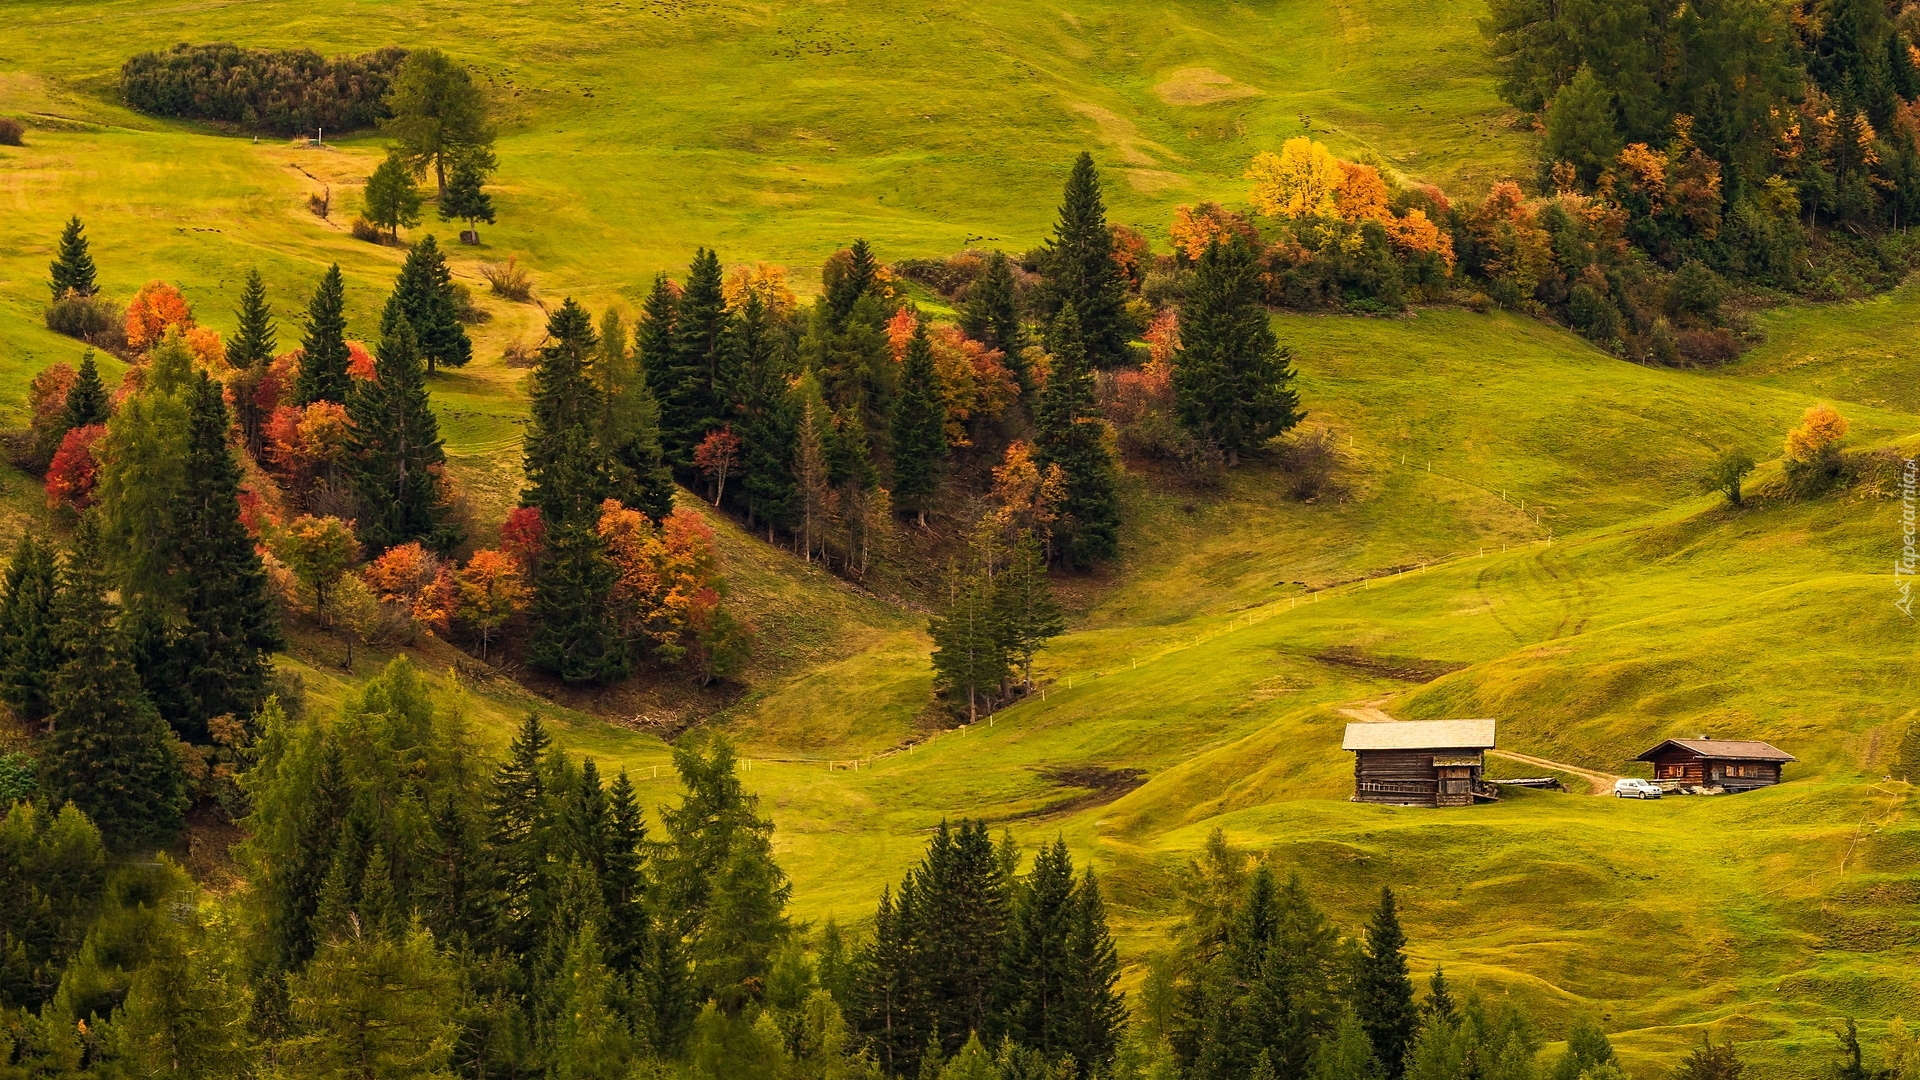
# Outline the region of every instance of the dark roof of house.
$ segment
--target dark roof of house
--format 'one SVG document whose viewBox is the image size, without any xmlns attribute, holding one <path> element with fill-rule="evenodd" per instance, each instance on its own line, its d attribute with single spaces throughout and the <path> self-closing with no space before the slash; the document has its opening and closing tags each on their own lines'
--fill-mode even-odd
<svg viewBox="0 0 1920 1080">
<path fill-rule="evenodd" d="M 1676 746 L 1704 759 L 1785 762 L 1798 761 L 1795 757 L 1765 742 L 1705 739 L 1668 739 L 1637 757 L 1636 760 L 1651 761 L 1669 746 Z"/>
<path fill-rule="evenodd" d="M 1351 723 L 1346 726 L 1343 746 L 1345 750 L 1472 750 L 1494 748 L 1496 722 L 1491 718 L 1440 721 L 1411 721 L 1368 723 Z"/>
</svg>

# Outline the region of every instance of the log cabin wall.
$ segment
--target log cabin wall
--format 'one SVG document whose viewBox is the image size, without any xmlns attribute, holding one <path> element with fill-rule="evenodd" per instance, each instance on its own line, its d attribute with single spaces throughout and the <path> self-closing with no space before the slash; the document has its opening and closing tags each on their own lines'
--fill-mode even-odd
<svg viewBox="0 0 1920 1080">
<path fill-rule="evenodd" d="M 1432 760 L 1436 751 L 1428 750 L 1360 750 L 1355 752 L 1355 797 L 1357 801 L 1396 805 L 1437 805 L 1438 776 Z"/>
</svg>

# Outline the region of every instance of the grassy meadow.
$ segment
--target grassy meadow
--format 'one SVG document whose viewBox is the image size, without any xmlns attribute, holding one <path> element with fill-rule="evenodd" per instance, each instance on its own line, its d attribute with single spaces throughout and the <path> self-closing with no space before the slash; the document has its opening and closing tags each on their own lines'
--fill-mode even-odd
<svg viewBox="0 0 1920 1080">
<path fill-rule="evenodd" d="M 1382 883 L 1399 889 L 1416 966 L 1523 1000 L 1554 1026 L 1581 1011 L 1601 1017 L 1637 1074 L 1674 1061 L 1704 1031 L 1747 1042 L 1764 1075 L 1812 1075 L 1826 1066 L 1833 1017 L 1920 1019 L 1913 871 L 1920 841 L 1906 784 L 1882 780 L 1917 706 L 1914 624 L 1892 607 L 1899 502 L 1858 492 L 1726 509 L 1694 483 L 1702 463 L 1731 446 L 1767 462 L 1808 405 L 1828 400 L 1850 419 L 1852 446 L 1902 445 L 1920 426 L 1909 363 L 1920 287 L 1871 300 L 1760 313 L 1764 344 L 1718 372 L 1640 368 L 1523 317 L 1432 308 L 1398 319 L 1278 316 L 1310 418 L 1342 447 L 1336 486 L 1308 504 L 1288 497 L 1284 475 L 1254 463 L 1206 497 L 1127 478 L 1128 531 L 1118 564 L 1070 584 L 1074 628 L 1042 657 L 1045 696 L 931 738 L 925 616 L 859 592 L 714 518 L 734 596 L 760 631 L 746 687 L 700 701 L 749 758 L 802 919 L 860 922 L 943 816 L 982 815 L 1030 844 L 1062 833 L 1104 876 L 1126 960 L 1142 960 L 1174 915 L 1172 875 L 1214 829 L 1308 877 L 1314 894 L 1350 929 Z M 32 373 L 79 350 L 41 326 L 47 261 L 67 215 L 85 218 L 105 290 L 123 299 L 153 277 L 179 282 L 206 324 L 227 331 L 245 269 L 264 273 L 287 348 L 319 270 L 341 263 L 354 331 L 368 335 L 403 253 L 350 239 L 346 228 L 380 146 L 366 135 L 315 148 L 139 117 L 112 101 L 113 76 L 127 54 L 184 40 L 351 51 L 432 42 L 477 69 L 502 107 L 497 225 L 455 256 L 456 273 L 483 292 L 475 264 L 514 254 L 534 271 L 541 299 L 633 306 L 653 275 L 713 243 L 727 262 L 779 261 L 806 287 L 826 254 L 862 235 L 887 259 L 1040 241 L 1073 153 L 1092 148 L 1106 178 L 1112 217 L 1157 239 L 1179 202 L 1243 200 L 1245 160 L 1303 131 L 1464 195 L 1528 168 L 1528 147 L 1494 98 L 1470 0 L 1132 4 L 835 0 L 787 7 L 595 0 L 562 10 L 506 0 L 464 4 L 10 0 L 0 52 L 0 113 L 28 118 L 27 147 L 0 147 L 0 411 L 17 423 Z M 1659 737 L 1704 733 L 1772 739 L 1799 757 L 1783 787 L 1738 797 L 1637 803 L 1536 791 L 1452 814 L 1350 804 L 1341 710 L 1363 702 L 1405 718 L 1498 716 L 1503 747 L 1616 774 Z M 502 349 L 540 335 L 540 309 L 485 298 L 474 363 L 431 384 L 457 478 L 488 523 L 516 499 L 524 396 Z M 460 690 L 480 738 L 497 747 L 529 707 L 549 713 L 563 742 L 672 794 L 663 729 L 686 722 L 685 699 L 641 685 L 550 700 L 499 681 Z M 302 635 L 281 663 L 304 679 L 311 709 L 334 709 L 382 660 L 363 653 L 346 673 L 338 641 Z M 34 479 L 0 474 L 0 536 L 39 525 Z M 455 654 L 429 647 L 418 662 L 444 672 Z M 323 190 L 334 200 L 326 219 L 306 207 Z"/>
</svg>

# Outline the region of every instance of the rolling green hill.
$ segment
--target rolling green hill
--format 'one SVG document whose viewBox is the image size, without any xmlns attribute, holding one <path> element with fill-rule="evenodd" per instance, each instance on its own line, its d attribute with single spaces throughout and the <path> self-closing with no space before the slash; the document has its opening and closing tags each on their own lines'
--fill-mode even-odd
<svg viewBox="0 0 1920 1080">
<path fill-rule="evenodd" d="M 1920 844 L 1906 784 L 1881 781 L 1915 712 L 1914 625 L 1892 608 L 1899 502 L 1860 491 L 1727 510 L 1695 489 L 1700 464 L 1728 446 L 1768 459 L 1808 404 L 1834 401 L 1852 422 L 1852 445 L 1895 444 L 1920 428 L 1907 362 L 1920 295 L 1913 286 L 1867 303 L 1764 312 L 1765 344 L 1720 372 L 1657 370 L 1621 362 L 1537 321 L 1439 308 L 1392 320 L 1280 316 L 1310 418 L 1344 448 L 1335 488 L 1303 505 L 1271 467 L 1251 464 L 1205 497 L 1129 477 L 1125 555 L 1096 578 L 1074 580 L 1075 627 L 1043 657 L 1045 697 L 929 739 L 925 616 L 859 593 L 715 520 L 734 593 L 761 631 L 743 696 L 705 701 L 748 756 L 803 918 L 863 919 L 943 816 L 982 815 L 1030 842 L 1064 833 L 1103 873 L 1129 962 L 1155 947 L 1172 913 L 1169 875 L 1215 828 L 1309 877 L 1314 893 L 1350 928 L 1379 884 L 1400 888 L 1416 961 L 1524 1000 L 1554 1024 L 1582 1010 L 1600 1015 L 1638 1074 L 1672 1061 L 1705 1029 L 1747 1042 L 1766 1073 L 1810 1075 L 1825 1065 L 1832 1016 L 1920 1018 L 1912 870 Z M 365 137 L 317 150 L 136 116 L 108 99 L 124 55 L 184 38 L 347 51 L 430 40 L 477 67 L 505 105 L 499 224 L 455 269 L 515 252 L 536 271 L 541 297 L 631 304 L 655 272 L 714 242 L 730 261 L 783 261 L 801 278 L 851 236 L 870 236 L 886 258 L 947 253 L 972 240 L 1019 248 L 1040 240 L 1071 154 L 1092 146 L 1107 175 L 1115 216 L 1157 237 L 1175 203 L 1240 196 L 1245 159 L 1310 125 L 1340 153 L 1371 151 L 1407 173 L 1467 192 L 1525 167 L 1526 145 L 1501 117 L 1478 45 L 1474 0 L 1369 0 L 1328 5 L 822 3 L 783 8 L 686 3 L 480 4 L 15 0 L 0 57 L 0 113 L 30 117 L 27 148 L 0 148 L 0 406 L 17 416 L 32 372 L 77 350 L 39 325 L 45 268 L 61 220 L 85 216 L 107 291 L 124 297 L 151 277 L 179 281 L 207 324 L 226 330 L 243 270 L 259 266 L 284 324 L 328 261 L 347 272 L 354 327 L 367 334 L 401 254 L 349 239 L 345 226 L 379 148 Z M 1364 703 L 1407 718 L 1495 715 L 1510 749 L 1614 773 L 1659 737 L 1707 731 L 1772 739 L 1800 757 L 1784 787 L 1738 797 L 1626 804 L 1579 794 L 1517 793 L 1496 806 L 1446 813 L 1351 805 L 1339 710 Z M 539 334 L 539 310 L 488 299 L 474 366 L 432 384 L 457 476 L 486 517 L 516 498 L 522 390 L 501 349 Z M 664 800 L 668 751 L 651 726 L 682 722 L 686 698 L 643 686 L 551 703 L 500 681 L 468 688 L 470 717 L 493 743 L 525 708 L 552 708 L 566 746 L 628 768 Z M 336 706 L 375 661 L 343 674 L 335 644 L 312 636 L 286 657 L 318 710 Z M 34 518 L 33 480 L 9 472 L 0 488 L 8 530 Z M 327 220 L 305 208 L 322 188 L 335 195 Z"/>
</svg>

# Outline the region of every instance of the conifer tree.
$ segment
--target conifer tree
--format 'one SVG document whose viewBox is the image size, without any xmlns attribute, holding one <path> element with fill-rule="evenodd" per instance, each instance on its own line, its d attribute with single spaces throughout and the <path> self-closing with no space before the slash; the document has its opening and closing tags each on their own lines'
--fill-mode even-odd
<svg viewBox="0 0 1920 1080">
<path fill-rule="evenodd" d="M 725 422 L 721 391 L 733 383 L 732 344 L 722 285 L 722 272 L 717 253 L 702 247 L 691 265 L 684 294 L 678 300 L 672 334 L 672 351 L 657 388 L 662 417 L 663 445 L 669 460 L 684 478 L 692 478 L 692 453 L 706 433 Z"/>
<path fill-rule="evenodd" d="M 324 274 L 308 307 L 307 329 L 302 345 L 301 365 L 295 388 L 295 399 L 301 406 L 321 401 L 345 404 L 352 384 L 349 369 L 352 357 L 345 338 L 347 324 L 344 312 L 344 281 L 336 262 Z"/>
<path fill-rule="evenodd" d="M 59 241 L 56 259 L 50 266 L 52 300 L 57 303 L 70 292 L 82 296 L 91 296 L 97 291 L 96 271 L 82 222 L 75 214 L 65 226 Z"/>
<path fill-rule="evenodd" d="M 1022 534 L 1016 541 L 1010 563 L 994 580 L 994 601 L 1004 649 L 1012 665 L 1017 666 L 1023 683 L 1030 691 L 1032 685 L 1032 665 L 1034 656 L 1048 641 L 1065 631 L 1065 619 L 1047 579 L 1045 561 L 1037 540 L 1030 531 Z"/>
<path fill-rule="evenodd" d="M 831 416 L 822 399 L 818 380 L 807 372 L 793 390 L 796 416 L 795 449 L 792 467 L 796 505 L 793 512 L 797 540 L 805 560 L 809 562 L 820 548 L 829 523 L 832 497 L 828 451 L 831 434 Z"/>
<path fill-rule="evenodd" d="M 595 925 L 589 920 L 576 934 L 566 954 L 562 971 L 554 989 L 555 1020 L 550 1075 L 556 1080 L 625 1080 L 633 1043 L 625 1021 L 617 1008 L 617 981 L 605 962 Z"/>
<path fill-rule="evenodd" d="M 1083 1042 L 1073 1004 L 1082 972 L 1076 970 L 1074 939 L 1076 924 L 1084 917 L 1078 906 L 1072 862 L 1063 840 L 1040 848 L 1029 875 L 1016 888 L 999 983 L 1001 1021 L 1009 1039 L 1051 1057 L 1074 1053 Z M 1079 1062 L 1085 1068 L 1094 1062 Z"/>
<path fill-rule="evenodd" d="M 429 376 L 440 366 L 461 367 L 470 362 L 472 351 L 470 339 L 459 321 L 459 307 L 450 271 L 433 235 L 428 234 L 413 245 L 397 279 L 393 296 L 412 327 Z"/>
<path fill-rule="evenodd" d="M 1390 888 L 1383 886 L 1377 908 L 1366 932 L 1366 946 L 1353 977 L 1353 1004 L 1386 1080 L 1400 1080 L 1404 1076 L 1407 1054 L 1418 1027 L 1419 1019 L 1404 953 L 1405 938 L 1398 921 L 1394 894 Z"/>
<path fill-rule="evenodd" d="M 1127 1020 L 1127 1010 L 1117 986 L 1120 970 L 1116 947 L 1111 938 L 1099 886 L 1092 869 L 1088 868 L 1075 888 L 1066 950 L 1070 980 L 1065 989 L 1067 1052 L 1076 1060 L 1083 1076 L 1108 1076 Z"/>
<path fill-rule="evenodd" d="M 866 239 L 856 239 L 849 250 L 849 257 L 843 268 L 836 262 L 829 267 L 840 272 L 827 281 L 825 297 L 830 326 L 836 332 L 844 329 L 858 302 L 869 294 L 876 279 L 879 266 Z"/>
<path fill-rule="evenodd" d="M 395 297 L 390 299 L 382 318 L 382 336 L 375 355 L 375 379 L 355 382 L 346 401 L 353 486 L 361 508 L 357 524 L 360 540 L 375 553 L 416 539 L 434 548 L 448 548 L 457 538 L 445 519 L 441 475 L 446 457 L 429 402 L 415 334 Z"/>
<path fill-rule="evenodd" d="M 458 1033 L 447 1003 L 455 998 L 458 977 L 424 928 L 416 926 L 396 937 L 367 932 L 349 922 L 342 931 L 324 944 L 312 962 L 289 982 L 292 1012 L 311 1035 L 297 1046 L 298 1075 L 381 1079 L 443 1075 Z"/>
<path fill-rule="evenodd" d="M 936 675 L 936 685 L 951 698 L 965 697 L 970 722 L 977 720 L 982 703 L 989 707 L 1008 675 L 1005 634 L 995 609 L 992 582 L 981 572 L 964 574 L 955 569 L 950 579 L 948 604 L 929 621 L 929 633 L 934 643 L 932 662 Z"/>
<path fill-rule="evenodd" d="M 938 490 L 948 449 L 945 405 L 939 373 L 935 365 L 924 321 L 918 325 L 906 349 L 901 374 L 901 389 L 893 415 L 892 444 L 894 481 L 892 492 L 900 508 L 916 514 L 920 525 L 925 526 L 926 512 Z"/>
<path fill-rule="evenodd" d="M 94 352 L 88 349 L 83 355 L 74 382 L 68 391 L 60 422 L 62 433 L 81 427 L 97 424 L 105 424 L 111 417 L 108 394 L 100 377 Z"/>
<path fill-rule="evenodd" d="M 137 1065 L 141 1075 L 176 1080 L 236 1080 L 253 1075 L 254 1056 L 247 1019 L 250 994 L 220 934 L 232 926 L 210 925 L 197 899 L 190 893 L 171 906 L 171 918 L 155 920 L 154 931 L 146 940 L 147 960 L 132 973 L 123 1012 L 116 1018 L 116 1041 L 127 1063 Z"/>
<path fill-rule="evenodd" d="M 565 521 L 548 525 L 546 554 L 535 582 L 531 614 L 535 626 L 527 658 L 535 666 L 575 685 L 602 685 L 623 680 L 630 671 L 630 654 L 608 601 L 618 581 L 619 569 L 611 562 L 593 522 Z"/>
<path fill-rule="evenodd" d="M 553 817 L 546 781 L 547 758 L 551 740 L 537 713 L 528 713 L 509 745 L 506 760 L 496 769 L 490 794 L 488 844 L 492 852 L 496 876 L 495 885 L 503 943 L 516 955 L 526 956 L 539 932 L 538 918 L 545 905 L 549 860 L 549 830 Z"/>
<path fill-rule="evenodd" d="M 1174 357 L 1172 378 L 1178 419 L 1191 434 L 1227 453 L 1230 465 L 1298 422 L 1297 396 L 1290 386 L 1293 377 L 1289 353 L 1277 343 L 1268 314 L 1260 302 L 1259 265 L 1250 243 L 1236 236 L 1228 242 L 1211 242 L 1198 263 L 1191 292 L 1180 312 L 1181 349 Z"/>
<path fill-rule="evenodd" d="M 989 1031 L 994 1019 L 994 993 L 1011 911 L 1011 887 L 983 821 L 973 820 L 951 828 L 943 821 L 911 878 L 918 899 L 912 929 L 916 938 L 914 973 L 926 1016 L 925 1030 L 939 1038 L 944 1052 L 958 1052 L 969 1033 Z"/>
<path fill-rule="evenodd" d="M 57 569 L 53 547 L 38 540 L 30 530 L 22 535 L 6 571 L 0 590 L 0 698 L 24 724 L 39 726 L 49 718 L 51 685 L 61 660 L 57 606 Z"/>
<path fill-rule="evenodd" d="M 891 886 L 884 886 L 875 917 L 873 936 L 858 956 L 853 993 L 863 1032 L 872 1045 L 882 1071 L 889 1076 L 902 1076 L 925 1044 L 925 1010 L 920 995 L 918 934 L 919 915 L 915 897 L 915 877 L 909 875 L 897 900 Z"/>
<path fill-rule="evenodd" d="M 392 241 L 398 242 L 398 229 L 403 226 L 410 227 L 418 223 L 422 197 L 414 184 L 413 175 L 397 151 L 393 151 L 376 169 L 366 182 L 363 198 L 366 218 L 374 225 L 389 228 Z"/>
<path fill-rule="evenodd" d="M 481 222 L 493 224 L 495 219 L 491 198 L 484 189 L 486 174 L 484 156 L 466 155 L 457 160 L 438 205 L 438 213 L 442 220 L 461 220 L 466 222 L 468 227 L 462 234 L 462 239 L 470 243 L 478 244 L 477 224 Z"/>
<path fill-rule="evenodd" d="M 1108 225 L 1098 176 L 1091 155 L 1083 151 L 1077 158 L 1067 182 L 1054 236 L 1048 241 L 1042 263 L 1043 285 L 1036 295 L 1041 313 L 1052 320 L 1069 304 L 1075 309 L 1089 365 L 1102 368 L 1118 366 L 1127 359 L 1130 332 L 1124 310 L 1123 276 L 1114 255 L 1112 233 Z"/>
<path fill-rule="evenodd" d="M 53 736 L 44 762 L 48 792 L 56 799 L 76 805 L 93 820 L 110 846 L 127 849 L 165 845 L 179 832 L 185 807 L 184 779 L 168 728 L 143 693 L 119 625 L 119 612 L 107 596 L 112 584 L 100 557 L 98 534 L 86 518 L 62 569 L 58 604 L 60 661 L 49 694 Z"/>
<path fill-rule="evenodd" d="M 1026 343 L 1020 316 L 1016 285 L 1011 262 L 1003 252 L 995 249 L 981 274 L 972 284 L 959 313 L 959 325 L 967 336 L 993 349 L 1001 350 L 1024 391 L 1030 388 L 1030 377 L 1021 351 Z"/>
<path fill-rule="evenodd" d="M 648 843 L 644 811 L 626 771 L 622 768 L 608 788 L 607 797 L 610 818 L 606 856 L 599 875 L 607 921 L 605 929 L 607 961 L 615 971 L 628 978 L 640 970 L 644 958 L 647 932 L 645 855 Z"/>
<path fill-rule="evenodd" d="M 601 504 L 613 490 L 612 463 L 596 433 L 601 428 L 605 412 L 600 391 L 589 374 L 597 342 L 588 312 L 569 297 L 548 320 L 548 343 L 542 350 L 532 378 L 529 428 L 525 442 L 525 473 L 529 484 L 523 503 L 538 508 L 548 528 L 596 522 Z"/>
<path fill-rule="evenodd" d="M 637 360 L 657 403 L 663 403 L 669 391 L 669 379 L 673 370 L 676 345 L 675 337 L 680 291 L 665 272 L 656 275 L 635 330 L 635 351 Z"/>
<path fill-rule="evenodd" d="M 742 490 L 749 526 L 765 524 L 770 542 L 773 528 L 790 524 L 797 495 L 792 470 L 798 436 L 798 419 L 789 382 L 792 361 L 790 345 L 777 331 L 775 322 L 758 295 L 750 295 L 735 322 L 740 361 L 733 395 L 739 420 L 736 430 L 744 444 L 741 452 Z"/>
<path fill-rule="evenodd" d="M 206 741 L 208 720 L 218 715 L 250 718 L 265 700 L 271 654 L 283 644 L 269 591 L 266 572 L 253 541 L 239 517 L 240 470 L 227 439 L 229 421 L 220 386 L 202 372 L 190 404 L 184 487 L 176 511 L 183 621 L 177 641 L 185 685 L 194 696 L 187 737 L 192 742 Z"/>
<path fill-rule="evenodd" d="M 226 362 L 234 371 L 233 379 L 236 417 L 246 446 L 257 456 L 262 446 L 264 417 L 255 391 L 265 375 L 267 366 L 273 359 L 276 335 L 271 309 L 266 299 L 264 283 L 257 269 L 250 269 L 246 276 L 238 312 L 238 328 L 226 344 Z"/>
<path fill-rule="evenodd" d="M 1442 1023 L 1452 1024 L 1458 1021 L 1457 1006 L 1441 967 L 1437 966 L 1429 982 L 1428 997 L 1420 1005 L 1420 1020 L 1423 1025 Z"/>
<path fill-rule="evenodd" d="M 1073 565 L 1083 567 L 1118 554 L 1119 514 L 1116 467 L 1107 444 L 1105 425 L 1097 418 L 1093 374 L 1087 364 L 1088 346 L 1081 333 L 1077 309 L 1071 302 L 1061 308 L 1052 325 L 1048 346 L 1054 362 L 1037 411 L 1036 464 L 1043 468 L 1057 463 L 1064 473 L 1066 491 L 1061 505 L 1065 555 Z"/>
<path fill-rule="evenodd" d="M 659 408 L 635 350 L 630 347 L 626 330 L 616 311 L 610 308 L 604 317 L 590 375 L 602 407 L 597 434 L 610 460 L 612 495 L 625 506 L 641 510 L 658 524 L 673 510 L 673 481 L 660 443 Z"/>
</svg>

